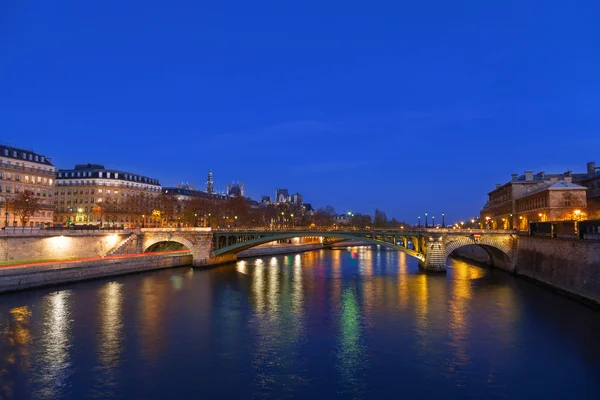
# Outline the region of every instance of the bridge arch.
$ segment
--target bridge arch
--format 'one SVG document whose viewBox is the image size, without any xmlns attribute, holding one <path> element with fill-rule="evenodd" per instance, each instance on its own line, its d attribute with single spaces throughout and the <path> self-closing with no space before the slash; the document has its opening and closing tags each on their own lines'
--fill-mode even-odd
<svg viewBox="0 0 600 400">
<path fill-rule="evenodd" d="M 483 262 L 489 265 L 499 267 L 508 270 L 512 270 L 514 263 L 514 257 L 512 243 L 512 238 L 499 239 L 494 237 L 484 236 L 476 240 L 474 237 L 469 236 L 467 237 L 460 237 L 452 240 L 445 244 L 446 256 L 447 258 L 458 249 L 463 248 L 465 251 L 467 247 L 473 247 L 469 254 L 469 258 L 475 259 L 479 259 Z"/>
<path fill-rule="evenodd" d="M 158 237 L 154 236 L 156 237 L 151 237 L 144 240 L 142 248 L 142 252 L 145 253 L 153 246 L 159 243 L 166 243 L 173 242 L 181 244 L 191 252 L 195 251 L 194 250 L 194 244 L 186 238 L 178 236 L 168 237 Z"/>
<path fill-rule="evenodd" d="M 377 240 L 374 236 L 368 237 L 361 234 L 354 234 L 346 232 L 342 233 L 330 232 L 321 232 L 317 231 L 313 232 L 283 232 L 261 236 L 256 235 L 248 237 L 248 235 L 242 239 L 238 240 L 233 244 L 229 245 L 229 237 L 226 242 L 228 243 L 226 247 L 218 248 L 211 253 L 213 257 L 232 254 L 236 254 L 244 250 L 263 244 L 278 240 L 290 239 L 298 237 L 312 237 L 317 236 L 322 237 L 337 238 L 349 240 L 359 241 L 375 245 L 379 245 L 383 246 L 404 252 L 422 261 L 424 260 L 424 255 L 412 249 L 390 242 L 383 240 Z M 223 243 L 222 237 L 229 236 L 225 234 L 216 239 L 214 243 Z"/>
</svg>

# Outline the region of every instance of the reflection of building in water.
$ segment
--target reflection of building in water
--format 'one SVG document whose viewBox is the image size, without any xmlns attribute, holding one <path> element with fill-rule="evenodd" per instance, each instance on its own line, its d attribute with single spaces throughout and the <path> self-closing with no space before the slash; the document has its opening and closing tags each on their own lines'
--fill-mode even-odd
<svg viewBox="0 0 600 400">
<path fill-rule="evenodd" d="M 414 292 L 415 294 L 415 314 L 416 319 L 415 323 L 416 329 L 416 333 L 420 341 L 422 351 L 426 350 L 428 344 L 430 323 L 429 318 L 429 309 L 428 305 L 429 297 L 428 278 L 427 274 L 420 274 L 415 277 L 416 284 Z"/>
<path fill-rule="evenodd" d="M 34 398 L 62 398 L 65 394 L 68 379 L 72 372 L 72 368 L 69 351 L 72 345 L 72 323 L 70 306 L 71 292 L 63 290 L 46 296 L 44 307 L 45 314 L 44 329 L 41 339 L 41 347 L 39 365 L 33 376 Z"/>
<path fill-rule="evenodd" d="M 3 344 L 0 348 L 0 399 L 7 398 L 15 398 L 14 387 L 14 382 L 12 378 L 16 373 L 18 366 L 25 368 L 30 368 L 30 344 L 32 337 L 30 326 L 31 310 L 26 306 L 21 306 L 10 310 L 10 314 L 5 324 L 0 324 L 0 344 Z"/>
<path fill-rule="evenodd" d="M 453 350 L 454 360 L 448 364 L 451 372 L 455 372 L 455 367 L 466 365 L 469 361 L 467 346 L 469 342 L 471 330 L 470 315 L 470 303 L 472 299 L 472 280 L 480 278 L 485 274 L 483 269 L 471 266 L 463 262 L 454 260 L 453 265 L 453 278 L 451 288 L 451 296 L 448 303 L 448 309 L 449 319 L 448 324 L 450 339 L 450 345 Z"/>
<path fill-rule="evenodd" d="M 279 386 L 293 387 L 299 383 L 295 370 L 298 364 L 296 348 L 304 329 L 304 323 L 303 319 L 304 307 L 302 273 L 302 262 L 301 255 L 287 258 L 280 264 L 281 258 L 273 257 L 266 264 L 261 260 L 256 260 L 255 265 L 252 269 L 251 300 L 255 307 L 255 313 L 254 324 L 256 324 L 257 338 L 254 354 L 255 379 L 260 387 L 266 390 Z M 275 358 L 278 363 L 271 363 Z"/>
<path fill-rule="evenodd" d="M 122 291 L 122 284 L 115 282 L 110 282 L 103 286 L 99 292 L 99 320 L 100 327 L 97 340 L 98 345 L 97 354 L 98 366 L 94 375 L 96 382 L 96 395 L 100 397 L 108 397 L 115 394 L 109 391 L 118 383 L 118 370 L 122 362 L 123 342 Z"/>
<path fill-rule="evenodd" d="M 397 279 L 398 283 L 398 293 L 400 305 L 402 309 L 406 309 L 408 305 L 409 293 L 408 283 L 409 275 L 408 277 L 407 257 L 406 253 L 402 252 L 398 252 L 398 275 Z"/>
<path fill-rule="evenodd" d="M 150 275 L 143 278 L 139 292 L 139 304 L 140 310 L 139 314 L 140 318 L 138 335 L 140 342 L 140 351 L 145 360 L 156 360 L 157 356 L 161 351 L 164 345 L 164 339 L 165 329 L 164 324 L 165 312 L 165 308 L 168 298 L 169 286 L 155 282 L 155 276 Z"/>
<path fill-rule="evenodd" d="M 361 372 L 366 366 L 367 361 L 364 357 L 364 347 L 362 343 L 361 332 L 360 326 L 361 322 L 360 308 L 355 292 L 350 288 L 345 288 L 342 295 L 341 326 L 341 333 L 339 347 L 337 368 L 339 369 L 343 384 L 344 391 L 356 398 L 360 398 L 365 388 L 364 382 L 361 378 Z"/>
</svg>

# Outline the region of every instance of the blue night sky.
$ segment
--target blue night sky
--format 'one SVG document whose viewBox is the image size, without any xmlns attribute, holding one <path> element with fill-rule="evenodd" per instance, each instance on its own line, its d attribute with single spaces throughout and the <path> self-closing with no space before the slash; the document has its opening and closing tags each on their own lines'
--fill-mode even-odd
<svg viewBox="0 0 600 400">
<path fill-rule="evenodd" d="M 0 143 L 32 149 L 51 158 L 59 168 L 90 162 L 159 178 L 164 187 L 187 181 L 203 187 L 209 167 L 213 170 L 218 190 L 231 181 L 244 182 L 249 196 L 272 195 L 276 186 L 302 193 L 314 206 L 333 205 L 337 211 L 373 212 L 376 206 L 397 218 L 412 222 L 426 211 L 437 216 L 445 210 L 449 222 L 477 214 L 494 184 L 510 180 L 510 174 L 530 170 L 551 172 L 584 171 L 586 161 L 600 161 L 600 112 L 600 1 L 585 1 L 359 1 L 97 1 L 20 1 L 4 1 L 0 18 Z"/>
</svg>

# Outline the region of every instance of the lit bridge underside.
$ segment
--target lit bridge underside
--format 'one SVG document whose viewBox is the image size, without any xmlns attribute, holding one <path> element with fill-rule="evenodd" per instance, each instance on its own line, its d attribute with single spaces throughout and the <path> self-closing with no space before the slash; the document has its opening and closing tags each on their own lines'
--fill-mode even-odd
<svg viewBox="0 0 600 400">
<path fill-rule="evenodd" d="M 213 245 L 211 255 L 214 257 L 232 253 L 236 254 L 242 251 L 256 246 L 274 241 L 290 239 L 300 237 L 320 237 L 338 239 L 359 241 L 371 244 L 386 246 L 406 253 L 417 258 L 421 261 L 425 261 L 425 255 L 416 250 L 420 248 L 418 241 L 422 239 L 422 235 L 414 235 L 398 234 L 398 232 L 358 232 L 303 230 L 291 231 L 286 231 L 214 231 Z"/>
</svg>

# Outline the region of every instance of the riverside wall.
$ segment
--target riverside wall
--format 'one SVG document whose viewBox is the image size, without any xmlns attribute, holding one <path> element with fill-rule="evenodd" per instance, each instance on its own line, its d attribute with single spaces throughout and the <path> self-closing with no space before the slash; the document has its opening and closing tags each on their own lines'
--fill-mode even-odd
<svg viewBox="0 0 600 400">
<path fill-rule="evenodd" d="M 46 259 L 85 258 L 101 256 L 106 254 L 125 238 L 127 234 L 106 234 L 102 233 L 96 234 L 87 232 L 58 234 L 50 235 L 38 235 L 26 234 L 20 235 L 17 231 L 14 235 L 0 235 L 0 262 L 13 262 Z"/>
<path fill-rule="evenodd" d="M 47 263 L 37 265 L 33 264 L 26 267 L 6 267 L 0 268 L 0 293 L 5 292 L 31 288 L 111 276 L 189 265 L 192 265 L 192 255 L 188 253 L 148 255 L 130 257 L 98 259 L 99 260 Z"/>
<path fill-rule="evenodd" d="M 529 278 L 550 288 L 592 304 L 600 305 L 600 242 L 574 239 L 549 238 L 520 236 L 518 241 L 516 258 L 512 272 L 517 275 Z M 489 265 L 493 263 L 488 253 L 478 246 L 467 246 L 456 250 L 453 254 L 463 259 Z"/>
</svg>

